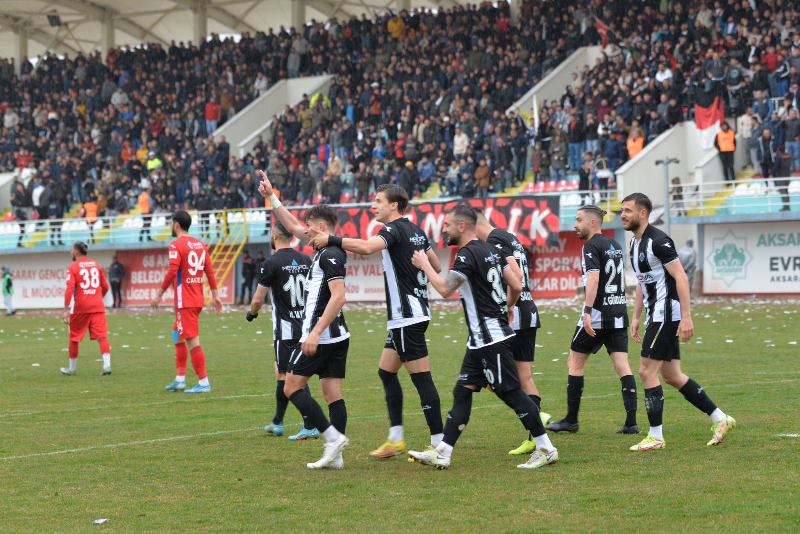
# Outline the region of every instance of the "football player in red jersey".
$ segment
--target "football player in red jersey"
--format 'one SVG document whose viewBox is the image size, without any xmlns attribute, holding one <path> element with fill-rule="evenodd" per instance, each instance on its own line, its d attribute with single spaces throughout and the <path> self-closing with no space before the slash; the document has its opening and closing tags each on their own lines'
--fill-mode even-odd
<svg viewBox="0 0 800 534">
<path fill-rule="evenodd" d="M 103 369 L 101 375 L 111 375 L 110 356 L 110 349 L 107 339 L 107 325 L 103 298 L 109 289 L 103 270 L 95 261 L 87 257 L 88 247 L 84 242 L 76 242 L 71 249 L 72 262 L 67 271 L 67 285 L 65 295 L 65 305 L 62 317 L 64 323 L 68 324 L 70 329 L 69 354 L 69 367 L 59 369 L 65 375 L 75 375 L 80 344 L 88 328 L 92 340 L 98 339 L 103 361 Z"/>
<path fill-rule="evenodd" d="M 172 236 L 177 238 L 169 245 L 169 269 L 160 288 L 151 302 L 151 308 L 156 309 L 166 289 L 173 283 L 176 319 L 173 330 L 173 341 L 176 347 L 176 361 L 177 373 L 174 382 L 164 388 L 168 391 L 184 390 L 184 393 L 202 393 L 211 391 L 205 367 L 205 358 L 200 344 L 198 318 L 204 306 L 203 273 L 207 277 L 212 295 L 212 306 L 218 315 L 222 309 L 222 303 L 218 296 L 217 285 L 207 248 L 201 241 L 189 235 L 188 231 L 192 222 L 191 217 L 185 210 L 178 210 L 171 217 Z M 198 385 L 190 389 L 185 389 L 185 375 L 189 353 L 191 353 L 192 365 L 199 379 Z"/>
</svg>

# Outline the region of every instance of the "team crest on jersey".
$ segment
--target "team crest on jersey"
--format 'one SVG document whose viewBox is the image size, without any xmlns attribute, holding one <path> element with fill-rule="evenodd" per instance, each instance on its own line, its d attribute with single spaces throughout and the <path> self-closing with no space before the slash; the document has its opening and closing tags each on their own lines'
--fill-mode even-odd
<svg viewBox="0 0 800 534">
<path fill-rule="evenodd" d="M 178 257 L 178 252 L 176 251 L 170 250 L 169 253 L 169 258 L 172 259 L 177 259 Z"/>
<path fill-rule="evenodd" d="M 640 262 L 644 262 L 646 257 L 645 253 L 644 252 L 640 252 L 638 257 Z"/>
</svg>

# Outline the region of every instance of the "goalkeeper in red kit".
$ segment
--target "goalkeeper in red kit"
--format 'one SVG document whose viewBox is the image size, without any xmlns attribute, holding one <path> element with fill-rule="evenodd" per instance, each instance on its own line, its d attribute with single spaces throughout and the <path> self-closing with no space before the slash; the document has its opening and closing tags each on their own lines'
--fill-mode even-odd
<svg viewBox="0 0 800 534">
<path fill-rule="evenodd" d="M 69 367 L 59 369 L 64 375 L 72 375 L 76 373 L 79 346 L 88 328 L 91 340 L 98 340 L 103 360 L 103 369 L 101 375 L 111 375 L 110 356 L 110 348 L 107 339 L 107 325 L 103 298 L 110 288 L 102 269 L 95 261 L 87 257 L 88 247 L 84 242 L 76 242 L 70 252 L 73 262 L 68 268 L 66 281 L 65 304 L 62 318 L 64 323 L 69 324 Z"/>
<path fill-rule="evenodd" d="M 151 302 L 151 308 L 156 309 L 166 289 L 173 284 L 176 320 L 173 329 L 173 339 L 176 349 L 175 355 L 177 372 L 175 380 L 164 389 L 168 391 L 178 391 L 182 390 L 186 393 L 202 393 L 211 391 L 205 365 L 205 358 L 200 344 L 198 319 L 204 305 L 204 274 L 208 281 L 212 295 L 212 306 L 218 315 L 222 309 L 222 303 L 218 296 L 217 285 L 207 248 L 201 241 L 189 235 L 188 231 L 192 222 L 191 217 L 185 210 L 179 210 L 172 215 L 171 222 L 172 236 L 177 238 L 169 245 L 169 269 L 160 288 Z M 191 362 L 199 380 L 198 385 L 190 389 L 185 389 L 185 375 L 189 354 L 191 354 Z"/>
</svg>

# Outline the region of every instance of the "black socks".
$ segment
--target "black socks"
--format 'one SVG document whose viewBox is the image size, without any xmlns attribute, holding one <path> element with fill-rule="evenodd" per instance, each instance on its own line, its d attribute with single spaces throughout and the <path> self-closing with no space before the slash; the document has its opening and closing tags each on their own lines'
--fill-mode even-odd
<svg viewBox="0 0 800 534">
<path fill-rule="evenodd" d="M 378 374 L 383 383 L 385 394 L 385 398 L 389 416 L 390 426 L 398 426 L 402 425 L 403 417 L 402 411 L 403 405 L 403 392 L 398 378 L 397 373 L 391 373 L 380 368 Z"/>
<path fill-rule="evenodd" d="M 636 382 L 633 375 L 628 375 L 620 378 L 622 389 L 622 396 L 624 407 L 626 411 L 626 417 L 625 426 L 631 427 L 636 425 L 636 419 L 637 403 L 638 405 Z"/>
<path fill-rule="evenodd" d="M 443 426 L 441 414 L 441 407 L 439 395 L 434 383 L 430 372 L 422 372 L 409 375 L 419 394 L 422 409 L 432 436 L 443 432 Z M 387 395 L 387 405 L 388 403 L 388 393 Z M 395 374 L 395 381 L 397 379 Z"/>
<path fill-rule="evenodd" d="M 679 391 L 691 404 L 701 411 L 709 415 L 718 407 L 715 404 L 708 396 L 703 388 L 693 380 L 690 377 L 687 382 Z"/>
<path fill-rule="evenodd" d="M 276 411 L 272 421 L 276 425 L 281 425 L 283 422 L 284 416 L 289 403 L 289 400 L 284 393 L 285 380 L 277 380 L 276 397 Z"/>
<path fill-rule="evenodd" d="M 578 415 L 584 384 L 584 377 L 569 375 L 568 377 L 567 396 L 568 412 L 566 418 L 567 422 L 574 424 L 578 422 Z"/>
<path fill-rule="evenodd" d="M 514 410 L 526 430 L 530 432 L 531 436 L 540 436 L 546 433 L 545 429 L 542 423 L 538 408 L 531 398 L 523 392 L 522 388 L 516 388 L 510 391 L 500 392 L 498 395 L 506 404 Z"/>
<path fill-rule="evenodd" d="M 653 388 L 645 389 L 645 404 L 649 422 L 651 427 L 662 426 L 664 398 L 662 387 L 663 386 L 659 385 Z"/>
<path fill-rule="evenodd" d="M 311 396 L 308 389 L 295 391 L 289 398 L 289 400 L 307 420 L 311 424 L 311 428 L 317 428 L 321 434 L 331 426 L 318 403 Z M 344 422 L 346 425 L 346 409 L 344 412 Z"/>
<path fill-rule="evenodd" d="M 471 411 L 473 390 L 459 385 L 456 385 L 453 392 L 454 400 L 453 406 L 448 414 L 446 423 L 444 429 L 444 436 L 442 441 L 448 445 L 454 446 L 469 421 Z"/>
<path fill-rule="evenodd" d="M 342 434 L 345 435 L 347 420 L 347 414 L 346 405 L 344 399 L 340 399 L 328 405 L 331 425 Z"/>
</svg>

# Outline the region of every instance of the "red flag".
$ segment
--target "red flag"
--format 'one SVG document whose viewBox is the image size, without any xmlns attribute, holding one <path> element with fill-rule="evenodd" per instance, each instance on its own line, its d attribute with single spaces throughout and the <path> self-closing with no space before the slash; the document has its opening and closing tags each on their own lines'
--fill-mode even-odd
<svg viewBox="0 0 800 534">
<path fill-rule="evenodd" d="M 608 31 L 609 33 L 609 27 L 598 19 L 596 19 L 596 28 L 598 32 L 602 38 L 602 47 L 605 48 L 609 41 Z"/>
</svg>

